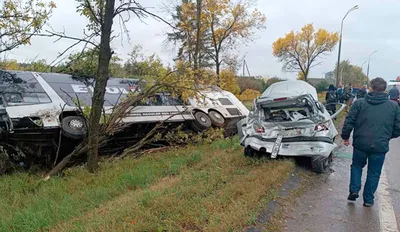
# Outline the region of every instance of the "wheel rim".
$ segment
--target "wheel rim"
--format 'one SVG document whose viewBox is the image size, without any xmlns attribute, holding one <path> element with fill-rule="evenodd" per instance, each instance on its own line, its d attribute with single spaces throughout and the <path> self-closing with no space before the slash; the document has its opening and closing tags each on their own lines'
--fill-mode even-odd
<svg viewBox="0 0 400 232">
<path fill-rule="evenodd" d="M 206 118 L 202 116 L 201 118 L 200 116 L 200 120 L 204 123 L 208 122 L 207 121 Z"/>
<path fill-rule="evenodd" d="M 82 121 L 81 120 L 73 119 L 75 120 L 71 120 L 69 123 L 69 126 L 74 129 L 82 129 L 83 127 L 84 126 Z"/>
<path fill-rule="evenodd" d="M 214 113 L 214 117 L 216 117 L 218 119 L 222 119 L 221 115 L 220 115 L 216 113 Z"/>
</svg>

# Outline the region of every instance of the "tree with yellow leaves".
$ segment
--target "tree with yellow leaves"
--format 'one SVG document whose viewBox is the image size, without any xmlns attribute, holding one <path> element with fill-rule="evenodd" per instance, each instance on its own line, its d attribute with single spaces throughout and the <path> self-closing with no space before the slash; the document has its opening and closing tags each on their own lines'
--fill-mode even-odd
<svg viewBox="0 0 400 232">
<path fill-rule="evenodd" d="M 0 69 L 5 70 L 20 70 L 21 68 L 17 61 L 18 60 L 11 59 L 13 60 L 4 60 L 0 61 Z"/>
<path fill-rule="evenodd" d="M 291 72 L 299 72 L 298 77 L 306 81 L 310 70 L 313 67 L 320 64 L 317 60 L 319 57 L 325 55 L 333 50 L 339 39 L 338 32 L 329 32 L 324 29 L 314 30 L 313 24 L 308 24 L 304 26 L 300 32 L 296 32 L 292 31 L 285 35 L 285 37 L 279 39 L 273 43 L 273 55 L 279 58 L 280 61 L 283 62 L 283 70 Z"/>
<path fill-rule="evenodd" d="M 213 64 L 217 77 L 217 83 L 220 84 L 220 73 L 225 62 L 223 57 L 239 43 L 245 43 L 251 40 L 254 36 L 256 30 L 265 28 L 266 16 L 256 9 L 250 10 L 254 6 L 255 0 L 204 0 L 195 2 L 188 0 L 183 0 L 182 4 L 177 7 L 178 13 L 174 16 L 177 32 L 168 34 L 170 41 L 180 41 L 182 45 L 178 54 L 188 54 L 189 62 L 195 59 L 191 58 L 196 54 L 204 62 L 198 62 L 200 65 L 206 63 L 206 60 L 210 60 Z M 200 30 L 197 30 L 197 26 L 200 26 Z M 178 58 L 184 58 L 184 56 L 178 56 Z M 200 22 L 195 20 L 201 18 Z M 200 8 L 202 12 L 198 12 Z"/>
<path fill-rule="evenodd" d="M 21 45 L 29 44 L 32 36 L 38 33 L 49 18 L 53 10 L 56 6 L 53 2 L 45 3 L 45 1 L 37 0 L 28 0 L 24 1 L 18 0 L 2 0 L 0 11 L 0 53 L 9 51 Z"/>
<path fill-rule="evenodd" d="M 236 95 L 240 93 L 240 89 L 237 82 L 237 78 L 235 74 L 235 73 L 230 70 L 226 69 L 227 70 L 222 70 L 220 74 L 220 85 L 221 89 L 228 91 Z"/>
<path fill-rule="evenodd" d="M 203 14 L 204 26 L 207 27 L 210 33 L 210 41 L 213 51 L 211 57 L 214 62 L 217 76 L 217 82 L 219 85 L 221 65 L 223 62 L 222 55 L 226 52 L 233 48 L 240 42 L 245 42 L 251 40 L 255 34 L 255 30 L 265 28 L 266 16 L 256 9 L 252 11 L 249 10 L 255 1 L 249 1 L 243 0 L 239 1 L 229 0 L 205 0 L 204 5 Z"/>
</svg>

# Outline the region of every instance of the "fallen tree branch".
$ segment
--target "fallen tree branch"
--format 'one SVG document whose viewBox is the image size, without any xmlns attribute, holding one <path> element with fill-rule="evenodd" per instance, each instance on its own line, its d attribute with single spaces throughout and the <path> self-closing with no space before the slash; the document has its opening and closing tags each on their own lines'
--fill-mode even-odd
<svg viewBox="0 0 400 232">
<path fill-rule="evenodd" d="M 52 176 L 58 173 L 64 169 L 73 157 L 76 157 L 88 151 L 89 149 L 88 145 L 84 145 L 83 148 L 81 143 L 71 154 L 68 155 L 59 163 L 49 172 L 45 175 L 44 181 L 48 181 L 50 178 Z"/>
</svg>

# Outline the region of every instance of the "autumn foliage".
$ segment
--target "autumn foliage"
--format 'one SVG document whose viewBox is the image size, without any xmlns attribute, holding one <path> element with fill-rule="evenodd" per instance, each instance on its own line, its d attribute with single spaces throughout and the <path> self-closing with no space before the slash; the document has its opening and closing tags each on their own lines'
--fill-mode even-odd
<svg viewBox="0 0 400 232">
<path fill-rule="evenodd" d="M 2 5 L 0 9 L 0 53 L 9 51 L 16 48 L 21 45 L 30 44 L 31 37 L 41 31 L 42 28 L 49 18 L 53 10 L 56 6 L 54 2 L 49 2 L 38 0 L 28 0 L 24 1 L 18 0 L 3 0 L 0 4 Z"/>
<path fill-rule="evenodd" d="M 240 93 L 240 89 L 237 83 L 237 78 L 235 74 L 232 71 L 228 70 L 222 70 L 220 74 L 220 87 L 224 90 L 228 91 L 234 94 L 238 94 Z M 217 79 L 214 80 L 217 81 Z"/>
<path fill-rule="evenodd" d="M 253 100 L 260 96 L 262 94 L 259 91 L 251 89 L 246 89 L 245 91 L 238 96 L 239 100 L 244 101 L 248 101 Z"/>
<path fill-rule="evenodd" d="M 220 83 L 220 75 L 223 68 L 225 57 L 240 43 L 245 43 L 252 40 L 256 30 L 265 28 L 266 16 L 252 6 L 255 1 L 243 0 L 239 1 L 235 0 L 198 0 L 197 4 L 193 1 L 187 0 L 183 0 L 181 4 L 177 7 L 177 13 L 173 16 L 177 30 L 168 34 L 168 40 L 175 42 L 180 42 L 181 46 L 178 53 L 178 59 L 191 63 L 197 61 L 200 68 L 209 67 L 214 66 L 218 79 Z M 196 44 L 200 46 L 197 53 L 195 48 Z M 196 22 L 199 14 L 200 22 Z M 199 7 L 198 3 L 201 3 Z"/>
<path fill-rule="evenodd" d="M 283 64 L 283 70 L 291 72 L 300 72 L 299 77 L 306 81 L 311 68 L 319 64 L 318 58 L 333 50 L 339 39 L 338 32 L 329 32 L 324 29 L 315 30 L 312 24 L 307 24 L 302 28 L 300 32 L 296 32 L 292 31 L 287 34 L 273 43 L 273 55 L 278 58 Z"/>
</svg>

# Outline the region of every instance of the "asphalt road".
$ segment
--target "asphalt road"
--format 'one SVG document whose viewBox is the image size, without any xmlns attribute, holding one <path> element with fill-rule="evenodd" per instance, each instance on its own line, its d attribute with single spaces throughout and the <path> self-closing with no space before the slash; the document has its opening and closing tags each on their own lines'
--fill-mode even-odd
<svg viewBox="0 0 400 232">
<path fill-rule="evenodd" d="M 400 230 L 400 139 L 396 139 L 391 141 L 390 146 L 390 150 L 385 161 L 385 167 L 389 184 L 389 192 L 391 196 L 398 227 Z"/>
<path fill-rule="evenodd" d="M 352 153 L 352 147 L 339 146 L 334 152 L 336 157 L 333 163 L 331 173 L 317 176 L 313 185 L 303 196 L 298 199 L 295 207 L 286 217 L 286 221 L 283 231 L 298 232 L 354 232 L 363 231 L 367 232 L 390 231 L 398 232 L 396 227 L 400 228 L 400 143 L 400 139 L 391 141 L 391 146 L 385 164 L 385 170 L 387 182 L 381 180 L 379 191 L 376 195 L 375 205 L 371 208 L 367 208 L 363 207 L 362 197 L 355 203 L 347 202 L 349 179 L 349 175 Z M 364 170 L 363 179 L 363 184 L 365 180 L 366 170 Z M 397 219 L 397 226 L 393 222 Z"/>
</svg>

